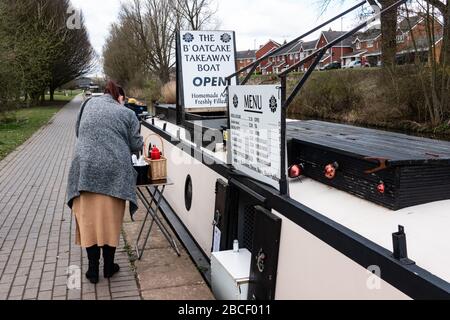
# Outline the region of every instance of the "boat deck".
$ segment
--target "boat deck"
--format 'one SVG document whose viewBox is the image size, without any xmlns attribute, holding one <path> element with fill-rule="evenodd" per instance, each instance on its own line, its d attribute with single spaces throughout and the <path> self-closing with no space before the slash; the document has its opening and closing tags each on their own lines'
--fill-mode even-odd
<svg viewBox="0 0 450 320">
<path fill-rule="evenodd" d="M 434 140 L 397 133 L 357 127 L 353 126 L 317 121 L 294 121 L 288 123 L 287 130 L 287 136 L 289 140 L 293 139 L 312 144 L 339 151 L 341 153 L 346 153 L 357 158 L 363 158 L 367 157 L 388 159 L 391 166 L 409 164 L 439 164 L 450 165 L 450 142 Z"/>
<path fill-rule="evenodd" d="M 395 211 L 390 210 L 365 200 L 307 178 L 290 180 L 289 186 L 291 198 L 377 244 L 391 251 L 393 250 L 392 233 L 397 232 L 399 224 L 404 226 L 407 237 L 409 258 L 416 262 L 419 266 L 450 283 L 450 252 L 447 247 L 450 242 L 450 233 L 447 228 L 450 224 L 450 200 L 430 203 Z M 300 127 L 297 121 L 289 120 L 288 125 L 289 130 L 307 136 L 311 142 L 330 136 L 332 132 L 336 132 L 338 137 L 330 142 L 338 146 L 346 146 L 347 150 L 353 150 L 353 145 L 358 142 L 361 146 L 364 141 L 373 144 L 381 138 L 387 138 L 391 134 L 369 129 L 363 129 L 355 131 L 350 127 L 330 124 L 327 129 L 337 130 L 331 131 L 322 130 L 324 123 L 314 121 Z M 406 136 L 401 139 L 407 139 L 413 145 L 427 146 L 426 152 L 410 150 L 395 158 L 392 153 L 392 159 L 403 161 L 415 157 L 425 161 L 436 158 L 426 154 L 427 152 L 439 154 L 450 159 L 450 143 Z M 180 134 L 182 140 L 187 143 L 193 145 L 186 137 L 186 130 L 164 121 L 156 120 L 155 126 L 162 129 L 166 123 L 166 132 L 176 137 L 177 131 L 181 129 Z M 226 163 L 227 156 L 225 152 L 221 150 L 214 152 L 202 149 L 206 153 L 215 158 L 219 163 Z M 380 156 L 375 146 L 366 148 L 368 156 Z M 387 152 L 383 156 L 390 156 Z M 341 134 L 344 129 L 347 133 Z M 429 144 L 431 140 L 433 145 Z"/>
</svg>

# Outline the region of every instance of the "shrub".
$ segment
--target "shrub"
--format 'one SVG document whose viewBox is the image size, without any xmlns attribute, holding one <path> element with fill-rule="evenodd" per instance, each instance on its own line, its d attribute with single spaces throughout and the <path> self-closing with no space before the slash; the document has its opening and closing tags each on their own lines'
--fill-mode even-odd
<svg viewBox="0 0 450 320">
<path fill-rule="evenodd" d="M 25 117 L 21 117 L 17 115 L 17 112 L 12 111 L 8 111 L 6 112 L 0 112 L 0 125 L 19 125 L 27 121 L 28 119 Z"/>
<path fill-rule="evenodd" d="M 155 78 L 148 80 L 145 83 L 144 89 L 144 93 L 146 101 L 152 103 L 152 104 L 160 100 L 161 96 L 161 84 L 159 80 Z"/>
<path fill-rule="evenodd" d="M 168 104 L 176 104 L 176 85 L 177 85 L 175 81 L 172 81 L 167 83 L 162 87 L 161 92 L 162 101 L 161 102 Z"/>
<path fill-rule="evenodd" d="M 317 72 L 313 74 L 309 81 L 294 101 L 289 111 L 290 114 L 294 114 L 309 118 L 340 119 L 353 110 L 358 109 L 360 103 L 363 98 L 359 89 L 357 72 L 353 71 L 341 70 L 339 71 Z M 289 81 L 291 85 L 294 84 Z"/>
</svg>

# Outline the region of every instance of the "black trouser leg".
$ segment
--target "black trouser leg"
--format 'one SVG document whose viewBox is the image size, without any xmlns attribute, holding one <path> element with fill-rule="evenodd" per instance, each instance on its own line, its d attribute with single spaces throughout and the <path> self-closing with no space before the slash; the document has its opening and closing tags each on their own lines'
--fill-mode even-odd
<svg viewBox="0 0 450 320">
<path fill-rule="evenodd" d="M 120 269 L 119 265 L 115 264 L 114 261 L 115 256 L 116 248 L 105 245 L 103 248 L 104 268 L 104 277 L 106 278 L 110 278 L 120 270 Z"/>
<path fill-rule="evenodd" d="M 95 246 L 88 248 L 86 248 L 87 253 L 89 262 L 89 268 L 86 274 L 86 276 L 90 281 L 91 283 L 95 284 L 99 282 L 99 267 L 100 253 L 100 249 L 96 244 Z"/>
</svg>

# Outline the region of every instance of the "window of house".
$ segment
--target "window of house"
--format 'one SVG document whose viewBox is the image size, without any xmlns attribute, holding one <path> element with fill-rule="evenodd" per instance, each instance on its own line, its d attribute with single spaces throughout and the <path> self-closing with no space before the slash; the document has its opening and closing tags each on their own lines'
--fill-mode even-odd
<svg viewBox="0 0 450 320">
<path fill-rule="evenodd" d="M 373 48 L 374 46 L 374 42 L 372 41 L 368 41 L 367 44 L 368 49 L 369 48 Z"/>
<path fill-rule="evenodd" d="M 358 42 L 356 42 L 356 49 L 359 50 L 361 49 L 361 44 L 358 40 Z"/>
<path fill-rule="evenodd" d="M 299 54 L 295 54 L 295 59 L 299 60 L 297 59 L 299 59 Z"/>
<path fill-rule="evenodd" d="M 405 41 L 405 37 L 402 33 L 402 35 L 397 35 L 397 43 L 403 43 Z"/>
</svg>

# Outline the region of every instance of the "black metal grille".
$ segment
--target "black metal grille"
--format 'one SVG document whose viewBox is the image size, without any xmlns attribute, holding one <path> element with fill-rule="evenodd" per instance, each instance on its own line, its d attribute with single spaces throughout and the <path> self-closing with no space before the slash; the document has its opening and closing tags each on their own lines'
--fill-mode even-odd
<svg viewBox="0 0 450 320">
<path fill-rule="evenodd" d="M 244 223 L 243 228 L 244 226 L 243 235 L 243 247 L 247 249 L 251 252 L 253 252 L 253 241 L 254 229 L 255 209 L 254 204 L 249 204 L 244 207 Z"/>
</svg>

